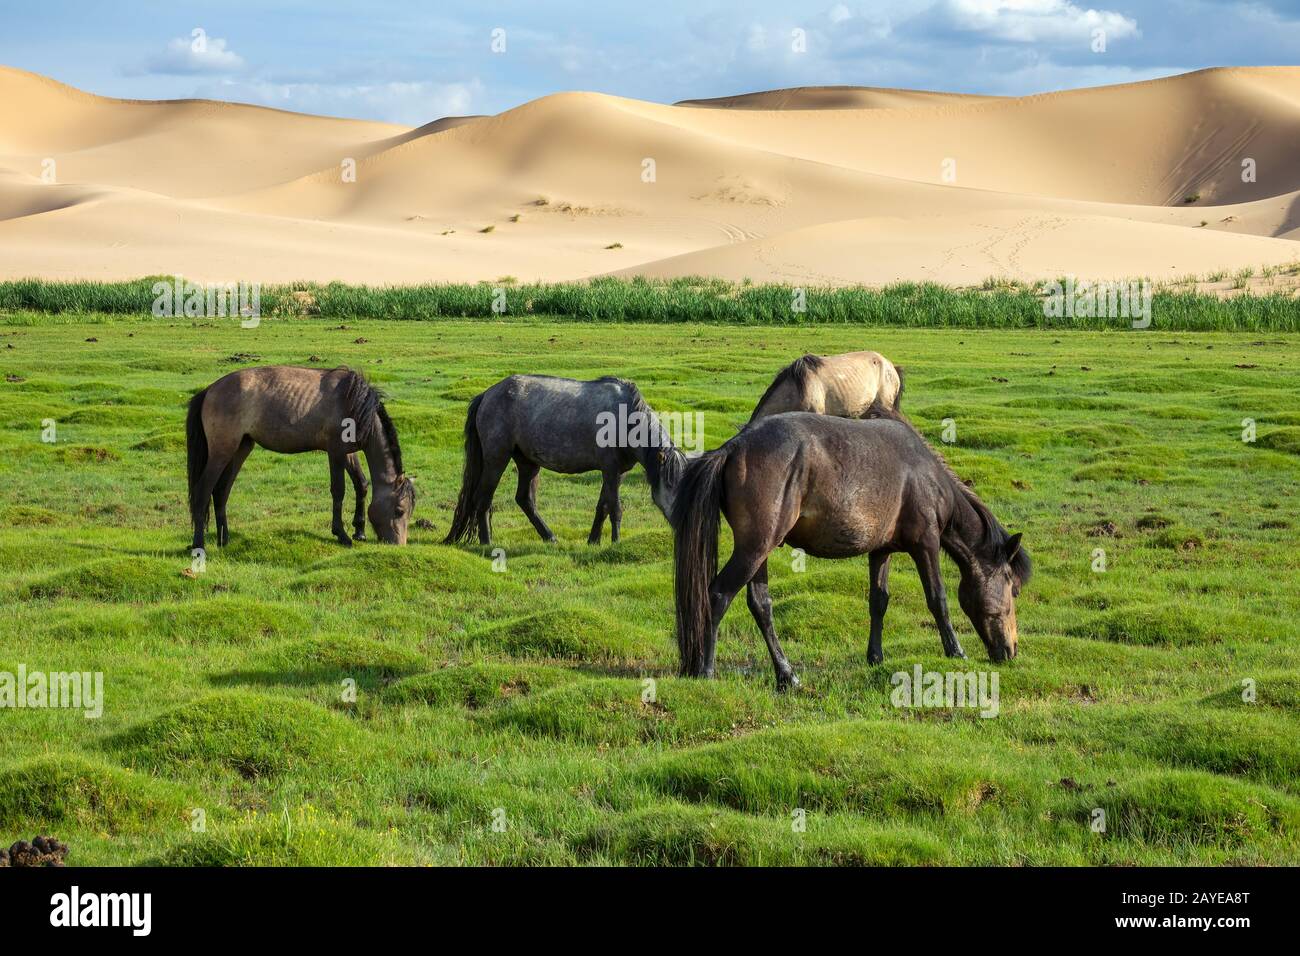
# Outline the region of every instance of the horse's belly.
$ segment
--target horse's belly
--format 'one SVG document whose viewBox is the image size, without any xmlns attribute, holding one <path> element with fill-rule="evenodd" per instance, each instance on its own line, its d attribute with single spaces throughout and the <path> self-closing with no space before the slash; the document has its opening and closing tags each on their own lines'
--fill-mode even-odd
<svg viewBox="0 0 1300 956">
<path fill-rule="evenodd" d="M 263 421 L 252 424 L 247 433 L 258 446 L 277 453 L 292 454 L 341 448 L 349 451 L 356 450 L 354 445 L 345 447 L 340 430 L 331 435 L 331 429 L 313 421 L 267 423 Z"/>
<path fill-rule="evenodd" d="M 828 522 L 816 515 L 804 513 L 786 537 L 784 543 L 801 549 L 812 556 L 827 558 L 844 558 L 856 556 L 876 550 L 883 544 L 877 531 L 869 522 Z"/>
<path fill-rule="evenodd" d="M 311 451 L 325 450 L 327 446 L 323 441 L 312 441 L 308 442 L 289 440 L 282 436 L 276 435 L 267 440 L 261 439 L 253 436 L 256 444 L 265 449 L 279 453 L 290 454 L 296 454 Z"/>
<path fill-rule="evenodd" d="M 562 474 L 579 474 L 597 470 L 600 466 L 591 456 L 580 454 L 557 454 L 542 449 L 521 447 L 520 449 L 526 457 L 547 470 Z"/>
</svg>

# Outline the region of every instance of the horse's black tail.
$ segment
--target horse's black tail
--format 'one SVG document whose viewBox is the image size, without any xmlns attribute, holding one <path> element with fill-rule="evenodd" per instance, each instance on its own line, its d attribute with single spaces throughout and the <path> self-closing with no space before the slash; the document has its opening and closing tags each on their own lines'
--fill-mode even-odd
<svg viewBox="0 0 1300 956">
<path fill-rule="evenodd" d="M 708 665 L 713 628 L 709 587 L 717 573 L 718 559 L 718 541 L 724 470 L 730 453 L 725 446 L 690 462 L 683 473 L 677 492 L 673 510 L 676 617 L 681 674 L 685 676 L 703 676 Z"/>
<path fill-rule="evenodd" d="M 464 461 L 462 483 L 451 526 L 444 543 L 451 544 L 467 540 L 472 536 L 476 515 L 474 505 L 484 466 L 483 450 L 477 427 L 477 415 L 484 395 L 480 394 L 473 399 L 469 406 L 464 432 Z"/>
<path fill-rule="evenodd" d="M 208 463 L 208 444 L 202 421 L 202 410 L 207 391 L 206 388 L 193 396 L 189 403 L 186 424 L 188 495 L 190 513 L 195 532 L 207 526 L 209 503 L 207 496 L 200 500 L 201 479 Z"/>
<path fill-rule="evenodd" d="M 894 398 L 893 405 L 894 410 L 901 411 L 901 403 L 905 385 L 905 371 L 903 367 L 896 365 L 894 367 L 898 377 L 899 385 L 897 392 Z"/>
</svg>

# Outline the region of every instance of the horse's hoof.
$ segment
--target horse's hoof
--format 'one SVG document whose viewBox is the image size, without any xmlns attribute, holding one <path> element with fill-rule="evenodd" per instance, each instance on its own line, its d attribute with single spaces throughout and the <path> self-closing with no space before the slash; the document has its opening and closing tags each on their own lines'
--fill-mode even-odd
<svg viewBox="0 0 1300 956">
<path fill-rule="evenodd" d="M 365 541 L 366 537 L 365 533 L 358 531 L 353 536 L 353 541 Z"/>
<path fill-rule="evenodd" d="M 343 546 L 348 548 L 352 547 L 352 539 L 345 534 L 336 535 L 338 542 Z"/>
<path fill-rule="evenodd" d="M 801 687 L 801 683 L 797 676 L 793 673 L 778 678 L 776 688 L 778 693 L 783 693 L 792 690 L 796 690 Z"/>
<path fill-rule="evenodd" d="M 869 652 L 867 658 L 869 665 L 877 665 L 883 662 L 883 653 Z"/>
</svg>

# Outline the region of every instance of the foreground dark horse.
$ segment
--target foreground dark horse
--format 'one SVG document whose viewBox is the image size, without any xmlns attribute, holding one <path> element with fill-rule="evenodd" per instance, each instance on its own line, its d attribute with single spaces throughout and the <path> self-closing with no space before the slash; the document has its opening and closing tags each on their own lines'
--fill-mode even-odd
<svg viewBox="0 0 1300 956">
<path fill-rule="evenodd" d="M 673 492 L 686 457 L 675 447 L 634 384 L 611 376 L 588 382 L 537 375 L 512 375 L 472 399 L 465 424 L 465 459 L 462 485 L 447 543 L 469 540 L 476 528 L 481 544 L 490 544 L 490 509 L 495 490 L 512 457 L 519 473 L 516 501 L 543 540 L 552 541 L 556 538 L 536 511 L 536 492 L 541 468 L 568 475 L 599 470 L 604 480 L 588 542 L 599 543 L 605 518 L 609 517 L 613 542 L 619 539 L 622 512 L 619 491 L 622 475 L 640 462 L 645 469 L 655 503 L 666 516 L 671 512 Z"/>
<path fill-rule="evenodd" d="M 794 411 L 803 411 L 855 419 L 868 417 L 874 406 L 899 410 L 903 388 L 903 371 L 879 353 L 872 351 L 859 351 L 828 356 L 805 355 L 788 365 L 779 372 L 758 403 L 750 419 L 751 423 L 768 416 Z"/>
<path fill-rule="evenodd" d="M 1015 656 L 1017 647 L 1015 598 L 1031 572 L 1020 534 L 1009 535 L 975 494 L 953 475 L 945 463 L 902 416 L 884 410 L 886 417 L 859 421 L 800 412 L 775 416 L 752 424 L 725 445 L 688 464 L 679 486 L 674 512 L 677 634 L 683 675 L 713 676 L 718 625 L 739 589 L 748 586 L 748 605 L 768 645 L 780 690 L 798 683 L 774 633 L 767 581 L 767 556 L 784 542 L 817 557 L 842 558 L 870 555 L 870 663 L 882 661 L 881 631 L 888 600 L 887 582 L 890 554 L 901 551 L 913 556 L 947 656 L 965 656 L 949 618 L 939 559 L 941 547 L 960 568 L 959 601 L 995 662 Z M 719 511 L 725 514 L 735 540 L 733 554 L 718 574 Z"/>
<path fill-rule="evenodd" d="M 332 532 L 344 546 L 352 543 L 343 525 L 344 473 L 350 475 L 357 495 L 353 522 L 356 539 L 364 539 L 367 483 L 355 452 L 364 451 L 374 492 L 368 515 L 380 541 L 404 545 L 415 496 L 412 483 L 404 474 L 397 434 L 378 394 L 360 373 L 346 368 L 327 370 L 281 366 L 245 368 L 224 376 L 192 398 L 187 417 L 189 500 L 194 533 L 193 548 L 203 548 L 210 500 L 215 506 L 218 544 L 224 546 L 229 540 L 226 506 L 233 483 L 254 445 L 289 454 L 321 449 L 329 454 L 333 508 Z"/>
</svg>

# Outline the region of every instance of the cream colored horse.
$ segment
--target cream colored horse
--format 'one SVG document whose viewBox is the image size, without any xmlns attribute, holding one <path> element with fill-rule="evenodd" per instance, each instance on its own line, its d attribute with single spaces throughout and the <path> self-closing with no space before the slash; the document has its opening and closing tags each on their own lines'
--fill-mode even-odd
<svg viewBox="0 0 1300 956">
<path fill-rule="evenodd" d="M 749 422 L 785 412 L 802 411 L 853 419 L 863 419 L 876 401 L 891 409 L 898 410 L 903 388 L 902 372 L 883 356 L 873 351 L 860 351 L 828 356 L 805 355 L 781 370 L 760 400 Z"/>
</svg>

